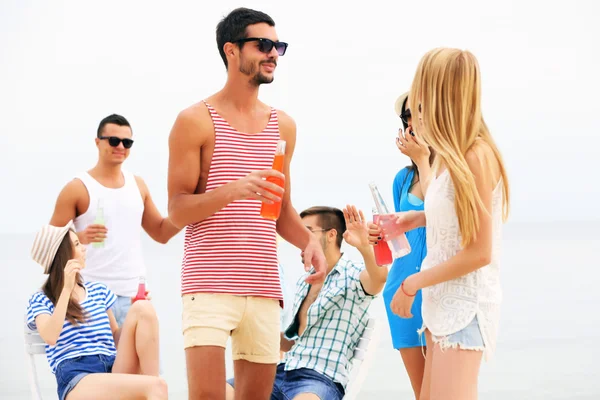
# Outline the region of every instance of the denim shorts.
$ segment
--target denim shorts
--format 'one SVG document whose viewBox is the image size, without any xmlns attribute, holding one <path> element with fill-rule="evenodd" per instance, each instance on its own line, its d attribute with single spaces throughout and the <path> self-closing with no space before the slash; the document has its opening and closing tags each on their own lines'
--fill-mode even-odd
<svg viewBox="0 0 600 400">
<path fill-rule="evenodd" d="M 345 391 L 342 385 L 333 381 L 327 377 L 311 369 L 303 368 L 295 370 L 285 371 L 285 363 L 278 364 L 273 390 L 269 400 L 287 400 L 292 399 L 298 395 L 304 393 L 311 393 L 316 395 L 322 400 L 342 400 L 345 394 Z M 234 379 L 230 379 L 226 381 L 234 388 Z"/>
<path fill-rule="evenodd" d="M 59 363 L 56 370 L 57 389 L 59 400 L 64 400 L 68 394 L 83 378 L 89 374 L 98 373 L 111 373 L 113 365 L 115 360 L 115 356 L 101 355 L 91 355 L 81 356 L 64 360 Z"/>
<path fill-rule="evenodd" d="M 485 351 L 485 346 L 477 317 L 476 315 L 471 322 L 464 328 L 452 334 L 444 336 L 437 336 L 432 334 L 432 340 L 439 345 L 442 351 L 449 348 L 459 348 L 463 350 Z M 425 327 L 418 331 L 421 333 L 424 331 Z"/>
</svg>

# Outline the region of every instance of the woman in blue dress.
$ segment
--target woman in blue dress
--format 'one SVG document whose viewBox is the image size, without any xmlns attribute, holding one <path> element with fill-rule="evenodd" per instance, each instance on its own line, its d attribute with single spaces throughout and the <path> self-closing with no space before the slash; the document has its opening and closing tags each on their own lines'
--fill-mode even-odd
<svg viewBox="0 0 600 400">
<path fill-rule="evenodd" d="M 421 315 L 421 291 L 417 292 L 412 308 L 413 317 L 409 319 L 400 318 L 391 311 L 390 304 L 395 294 L 399 289 L 402 282 L 410 275 L 420 271 L 421 264 L 426 255 L 426 234 L 424 227 L 408 231 L 406 235 L 411 247 L 411 252 L 406 256 L 396 259 L 391 267 L 383 294 L 394 348 L 399 350 L 413 389 L 416 399 L 419 399 L 425 364 L 425 343 L 421 341 L 417 331 L 421 328 L 423 323 Z M 422 211 L 424 207 L 424 195 L 429 178 L 431 162 L 433 158 L 427 145 L 413 135 L 411 120 L 411 113 L 407 106 L 408 93 L 404 93 L 396 102 L 395 108 L 402 121 L 404 129 L 400 131 L 397 140 L 397 145 L 401 152 L 411 158 L 411 165 L 400 170 L 395 177 L 393 184 L 394 203 L 396 212 L 413 210 Z"/>
</svg>

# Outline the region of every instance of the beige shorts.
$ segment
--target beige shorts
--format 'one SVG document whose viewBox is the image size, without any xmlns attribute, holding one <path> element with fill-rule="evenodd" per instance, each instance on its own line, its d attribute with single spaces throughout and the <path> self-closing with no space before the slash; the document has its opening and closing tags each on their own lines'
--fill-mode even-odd
<svg viewBox="0 0 600 400">
<path fill-rule="evenodd" d="M 216 346 L 225 348 L 229 337 L 231 335 L 233 360 L 246 360 L 253 363 L 274 364 L 278 362 L 280 357 L 280 308 L 278 300 L 258 297 L 246 297 L 223 294 L 197 293 L 183 295 L 183 324 L 184 348 L 200 346 Z"/>
</svg>

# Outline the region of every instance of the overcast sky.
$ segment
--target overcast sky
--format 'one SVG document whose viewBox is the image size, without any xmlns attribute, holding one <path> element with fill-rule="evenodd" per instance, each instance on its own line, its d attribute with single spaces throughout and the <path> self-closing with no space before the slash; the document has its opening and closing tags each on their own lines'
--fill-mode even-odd
<svg viewBox="0 0 600 400">
<path fill-rule="evenodd" d="M 91 168 L 96 163 L 95 130 L 100 120 L 110 113 L 121 113 L 132 122 L 136 142 L 125 167 L 145 179 L 158 206 L 165 213 L 169 131 L 179 111 L 219 90 L 227 77 L 215 43 L 215 27 L 221 17 L 240 4 L 267 12 L 275 19 L 279 38 L 289 43 L 288 53 L 280 59 L 274 83 L 261 88 L 261 99 L 293 116 L 298 126 L 298 142 L 292 166 L 293 200 L 299 210 L 316 204 L 338 206 L 353 203 L 370 212 L 369 181 L 377 181 L 391 207 L 391 187 L 394 174 L 409 161 L 397 150 L 394 140 L 400 122 L 392 107 L 397 96 L 408 89 L 420 57 L 433 47 L 448 46 L 469 49 L 479 58 L 483 79 L 483 113 L 505 157 L 513 192 L 512 221 L 600 220 L 598 179 L 594 171 L 599 138 L 597 114 L 600 79 L 598 5 L 591 1 L 383 1 L 362 2 L 351 8 L 350 2 L 302 1 L 167 1 L 162 2 L 105 0 L 101 2 L 1 0 L 0 5 L 0 172 L 1 201 L 0 232 L 31 232 L 49 221 L 58 191 L 77 173 Z"/>
</svg>

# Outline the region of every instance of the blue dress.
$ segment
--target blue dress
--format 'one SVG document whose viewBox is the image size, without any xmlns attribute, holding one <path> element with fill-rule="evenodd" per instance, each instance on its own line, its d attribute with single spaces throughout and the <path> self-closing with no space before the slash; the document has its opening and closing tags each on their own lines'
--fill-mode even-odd
<svg viewBox="0 0 600 400">
<path fill-rule="evenodd" d="M 411 252 L 407 255 L 395 260 L 389 272 L 385 287 L 383 292 L 383 296 L 387 314 L 394 348 L 398 349 L 422 346 L 421 341 L 417 332 L 422 326 L 421 306 L 422 302 L 421 291 L 417 291 L 411 311 L 413 317 L 409 319 L 400 318 L 391 311 L 390 305 L 393 297 L 403 281 L 409 276 L 420 271 L 422 262 L 427 252 L 425 226 L 405 233 L 411 247 Z M 404 168 L 398 172 L 394 180 L 393 187 L 394 204 L 396 212 L 414 210 L 420 211 L 424 210 L 424 202 L 416 196 L 408 193 L 415 171 Z"/>
</svg>

